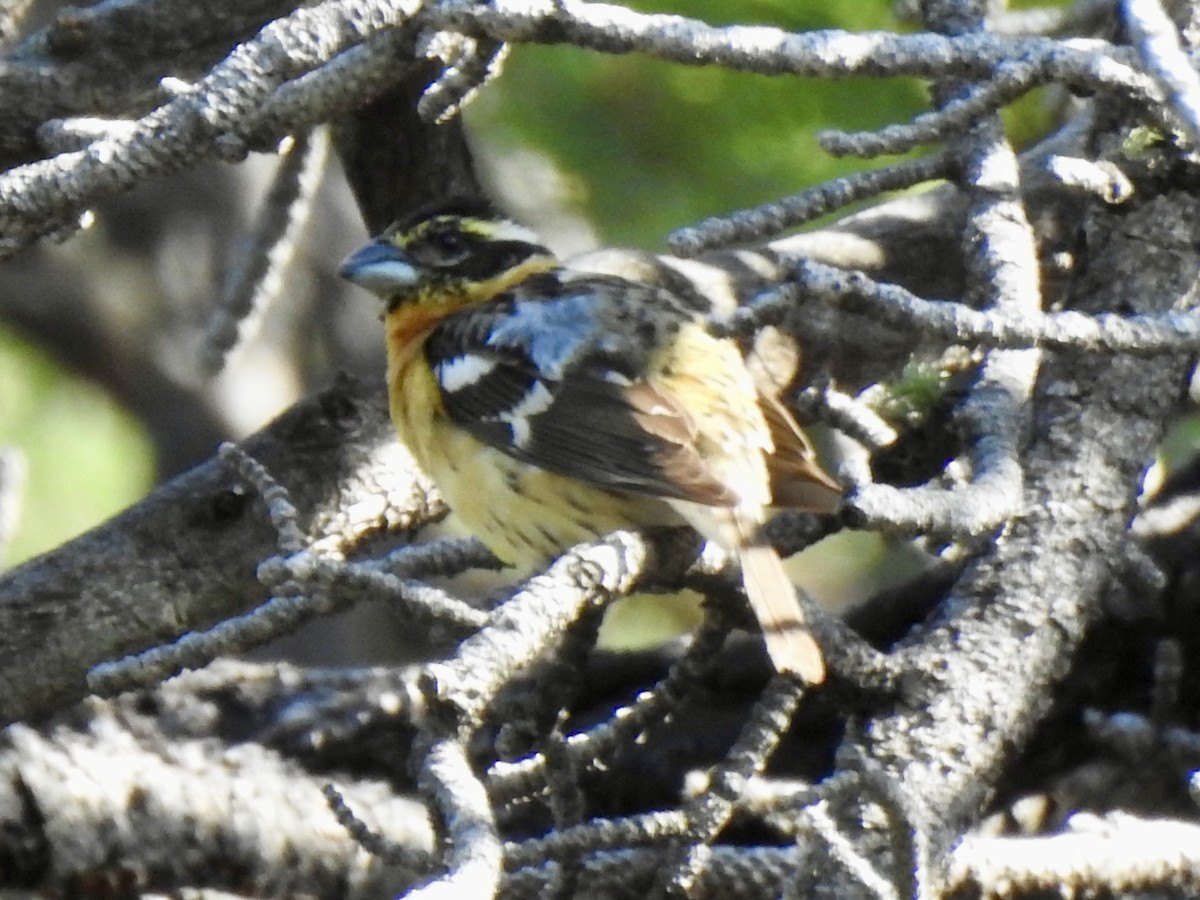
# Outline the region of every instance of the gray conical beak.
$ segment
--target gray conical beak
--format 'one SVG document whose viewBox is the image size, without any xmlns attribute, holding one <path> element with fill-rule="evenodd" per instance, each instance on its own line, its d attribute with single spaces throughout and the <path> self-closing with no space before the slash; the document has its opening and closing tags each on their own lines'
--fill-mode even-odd
<svg viewBox="0 0 1200 900">
<path fill-rule="evenodd" d="M 420 273 L 411 263 L 403 251 L 387 240 L 375 240 L 364 245 L 344 259 L 338 269 L 338 276 L 382 296 L 404 291 L 415 286 L 419 281 Z"/>
</svg>

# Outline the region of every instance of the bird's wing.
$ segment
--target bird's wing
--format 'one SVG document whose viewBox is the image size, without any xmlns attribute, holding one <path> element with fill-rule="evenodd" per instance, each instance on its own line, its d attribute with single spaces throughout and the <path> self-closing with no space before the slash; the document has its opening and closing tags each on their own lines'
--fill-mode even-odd
<svg viewBox="0 0 1200 900">
<path fill-rule="evenodd" d="M 774 451 L 767 459 L 773 507 L 825 514 L 836 512 L 843 498 L 843 488 L 820 467 L 814 450 L 807 437 L 791 413 L 777 397 L 763 391 L 758 400 L 770 432 Z"/>
<path fill-rule="evenodd" d="M 740 499 L 705 453 L 704 425 L 666 376 L 654 370 L 654 359 L 680 329 L 691 325 L 694 314 L 652 306 L 662 299 L 635 285 L 597 278 L 573 284 L 549 299 L 512 295 L 449 316 L 431 332 L 424 349 L 439 384 L 446 413 L 455 423 L 489 445 L 530 464 L 603 487 L 717 506 L 733 506 Z M 621 305 L 615 309 L 596 291 L 617 291 Z"/>
</svg>

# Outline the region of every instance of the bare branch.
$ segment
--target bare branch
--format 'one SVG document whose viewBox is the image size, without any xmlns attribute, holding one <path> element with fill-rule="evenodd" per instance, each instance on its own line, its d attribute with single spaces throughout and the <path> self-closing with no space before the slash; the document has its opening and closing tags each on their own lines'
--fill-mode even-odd
<svg viewBox="0 0 1200 900">
<path fill-rule="evenodd" d="M 40 125 L 51 120 L 90 116 L 112 119 L 143 112 L 164 98 L 157 85 L 164 76 L 186 79 L 202 74 L 274 17 L 287 14 L 295 5 L 287 0 L 252 0 L 232 5 L 219 0 L 142 0 L 136 3 L 105 3 L 60 9 L 46 27 L 7 49 L 0 75 L 0 103 L 7 113 L 0 125 L 0 158 L 5 169 L 45 155 L 36 135 Z M 21 4 L 6 3 L 8 9 Z"/>
<path fill-rule="evenodd" d="M 563 43 L 607 53 L 639 52 L 684 65 L 715 65 L 768 75 L 786 74 L 825 77 L 908 75 L 938 77 L 953 72 L 963 77 L 986 77 L 999 65 L 1016 58 L 1048 64 L 1056 79 L 1158 101 L 1163 97 L 1156 85 L 1130 65 L 1125 52 L 1102 41 L 1059 41 L 1037 38 L 1012 39 L 981 33 L 950 37 L 934 34 L 899 35 L 887 32 L 857 34 L 837 31 L 792 33 L 767 26 L 714 27 L 682 16 L 640 14 L 619 6 L 566 0 L 558 4 L 544 0 L 504 0 L 484 7 L 445 2 L 426 9 L 421 15 L 430 25 L 515 42 Z"/>
<path fill-rule="evenodd" d="M 695 226 L 680 230 L 668 237 L 674 251 L 683 255 L 693 255 L 711 247 L 772 237 L 789 228 L 795 227 L 860 200 L 923 183 L 948 177 L 953 165 L 946 156 L 936 155 L 900 163 L 873 171 L 845 176 L 808 189 L 801 193 L 751 210 L 706 220 Z"/>
<path fill-rule="evenodd" d="M 1126 24 L 1134 38 L 1134 46 L 1146 68 L 1160 81 L 1165 89 L 1169 106 L 1179 116 L 1193 145 L 1200 141 L 1200 76 L 1182 48 L 1176 27 L 1163 8 L 1159 0 L 1123 0 L 1121 6 Z"/>
<path fill-rule="evenodd" d="M 446 875 L 408 895 L 413 900 L 452 900 L 466 896 L 488 897 L 496 894 L 501 873 L 503 853 L 491 806 L 482 784 L 471 768 L 464 747 L 454 739 L 441 739 L 434 743 L 421 761 L 419 783 L 433 799 L 444 820 L 448 843 Z"/>
<path fill-rule="evenodd" d="M 480 87 L 499 74 L 508 45 L 489 39 L 474 39 L 456 34 L 457 40 L 452 50 L 436 53 L 446 59 L 446 65 L 441 76 L 429 86 L 418 104 L 418 111 L 424 119 L 440 124 L 447 121 L 461 110 Z M 438 35 L 444 44 L 451 35 L 442 33 Z"/>
<path fill-rule="evenodd" d="M 266 308 L 279 298 L 284 282 L 284 269 L 292 260 L 297 239 L 307 220 L 324 165 L 328 139 L 323 131 L 296 136 L 282 154 L 275 178 L 260 209 L 252 240 L 245 250 L 242 260 L 210 321 L 201 351 L 201 368 L 209 377 L 223 369 L 228 352 L 237 344 L 248 340 L 257 327 Z"/>
<path fill-rule="evenodd" d="M 0 752 L 6 853 L 6 876 L 18 869 L 36 870 L 35 854 L 42 853 L 43 883 L 64 889 L 87 878 L 138 872 L 141 890 L 167 890 L 180 883 L 243 891 L 302 890 L 326 897 L 350 887 L 349 897 L 372 897 L 410 887 L 420 872 L 387 865 L 365 853 L 339 825 L 322 798 L 323 777 L 310 775 L 274 752 L 248 742 L 232 751 L 208 739 L 154 742 L 145 722 L 125 722 L 109 713 L 96 718 L 93 732 L 62 728 L 45 735 L 21 724 L 8 729 Z M 338 789 L 369 823 L 422 852 L 431 849 L 432 833 L 421 805 L 398 795 L 383 781 L 345 781 Z M 185 844 L 191 849 L 186 855 L 176 850 Z"/>
<path fill-rule="evenodd" d="M 747 778 L 761 773 L 789 725 L 804 692 L 804 684 L 784 676 L 774 676 L 752 711 L 750 720 L 722 763 L 712 773 L 708 789 L 698 793 L 683 809 L 687 829 L 678 848 L 659 877 L 667 890 L 685 894 L 691 890 L 704 866 L 705 858 L 719 832 L 728 824 Z"/>
<path fill-rule="evenodd" d="M 935 334 L 954 342 L 1013 349 L 1044 347 L 1094 353 L 1120 352 L 1141 355 L 1173 354 L 1200 348 L 1200 315 L 1190 310 L 1170 309 L 1150 314 L 1127 316 L 1105 311 L 1089 314 L 1074 310 L 1016 313 L 998 309 L 979 310 L 960 302 L 923 299 L 896 285 L 879 283 L 864 275 L 813 262 L 803 262 L 793 272 L 795 284 L 765 293 L 735 314 L 724 326 L 732 333 L 743 334 L 782 320 L 784 314 L 797 303 L 817 299 L 837 303 L 852 311 L 868 312 L 893 324 L 925 334 Z"/>
<path fill-rule="evenodd" d="M 55 552 L 26 563 L 0 579 L 0 639 L 4 642 L 0 672 L 0 718 L 6 721 L 46 712 L 83 697 L 85 672 L 100 663 L 110 661 L 252 608 L 267 595 L 254 574 L 260 561 L 274 554 L 277 538 L 252 491 L 245 488 L 224 463 L 214 459 L 158 489 L 139 504 Z M 287 485 L 308 535 L 345 550 L 379 530 L 412 526 L 442 513 L 441 506 L 394 437 L 380 388 L 347 379 L 308 399 L 243 443 L 245 452 L 268 467 L 276 479 Z"/>
<path fill-rule="evenodd" d="M 100 766 L 143 733 L 157 754 L 153 780 L 128 773 L 81 795 L 89 850 L 53 863 L 66 881 L 127 856 L 150 873 L 137 888 L 178 890 L 187 865 L 120 831 L 103 856 L 104 824 L 133 818 L 132 797 L 184 798 L 145 814 L 167 836 L 199 827 L 206 865 L 211 832 L 235 848 L 230 858 L 278 866 L 263 827 L 212 826 L 194 810 L 189 760 L 232 754 L 242 762 L 210 781 L 231 795 L 260 772 L 268 795 L 294 773 L 311 820 L 284 825 L 337 834 L 302 889 L 323 896 L 410 889 L 436 868 L 427 811 L 434 810 L 441 873 L 410 896 L 644 895 L 655 887 L 700 896 L 919 896 L 1017 889 L 1133 890 L 1191 885 L 1191 857 L 1154 858 L 1158 871 L 1110 849 L 1117 836 L 1151 834 L 1142 821 L 1109 820 L 1103 835 L 1067 832 L 1060 859 L 1012 858 L 1009 840 L 978 833 L 985 810 L 1035 786 L 1049 795 L 1078 772 L 1013 772 L 1020 752 L 1037 769 L 1039 740 L 1068 745 L 1057 765 L 1094 764 L 1097 744 L 1135 784 L 1173 777 L 1163 807 L 1185 808 L 1184 783 L 1198 753 L 1187 697 L 1197 512 L 1194 485 L 1137 503 L 1144 470 L 1167 427 L 1185 408 L 1200 335 L 1196 293 L 1200 238 L 1193 160 L 1174 144 L 1177 117 L 1197 130 L 1200 89 L 1175 32 L 1155 0 L 1124 4 L 1137 49 L 1102 40 L 989 35 L 983 0 L 925 0 L 921 8 L 932 34 L 793 33 L 770 27 L 721 26 L 574 0 L 496 0 L 492 3 L 333 0 L 288 11 L 231 52 L 189 55 L 178 79 L 145 76 L 80 106 L 65 97 L 35 125 L 58 154 L 0 174 L 0 219 L 7 253 L 47 233 L 66 234 L 97 199 L 204 159 L 229 159 L 367 103 L 335 136 L 370 228 L 441 193 L 479 193 L 453 113 L 494 72 L 505 41 L 551 43 L 773 75 L 932 78 L 936 110 L 876 133 L 826 137 L 834 150 L 874 155 L 938 141 L 934 155 L 827 182 L 758 208 L 677 231 L 673 244 L 689 254 L 733 240 L 758 240 L 868 196 L 944 178 L 936 190 L 879 205 L 831 228 L 687 260 L 609 249 L 580 262 L 701 298 L 774 383 L 800 395 L 803 411 L 859 441 L 843 467 L 851 488 L 842 517 L 780 516 L 767 533 L 790 550 L 848 526 L 914 534 L 943 565 L 872 599 L 854 615 L 873 644 L 827 614 L 812 615 L 832 676 L 818 693 L 767 676 L 729 630 L 748 619 L 724 565 L 690 535 L 622 532 L 576 548 L 493 604 L 469 600 L 426 579 L 495 563 L 475 542 L 436 540 L 360 560 L 371 536 L 421 526 L 444 510 L 392 437 L 381 388 L 342 383 L 79 541 L 0 579 L 0 713 L 9 719 L 54 712 L 91 689 L 115 692 L 250 646 L 311 616 L 377 597 L 458 642 L 448 654 L 402 672 L 281 673 L 258 699 L 219 697 L 257 679 L 223 665 L 124 701 L 91 700 L 42 732 L 20 725 L 0 752 L 12 818 L 1 829 L 34 866 L 63 839 L 66 797 L 38 765 L 80 780 L 71 759 Z M 646 586 L 699 589 L 707 616 L 686 651 L 661 651 L 640 672 L 624 672 L 630 654 L 590 685 L 598 619 L 610 600 Z M 1019 164 L 997 117 L 1004 104 L 1042 84 L 1073 90 L 1079 115 Z M 240 299 L 261 291 L 293 224 L 300 182 L 289 176 L 282 202 L 264 212 L 269 238 Z M 1088 643 L 1116 607 L 1144 611 L 1161 594 L 1154 621 L 1107 627 L 1144 633 L 1154 659 Z M 108 29 L 119 3 L 62 15 L 44 36 L 64 80 L 72 22 Z M 394 790 L 417 789 L 429 809 L 377 816 L 372 785 L 386 778 Z M 213 887 L 268 893 L 276 884 L 215 874 Z M 339 768 L 330 812 L 313 769 Z M 1146 669 L 1141 682 L 1104 674 L 1117 666 Z M 1158 128 L 1150 144 L 1131 146 L 1145 121 Z M 1061 21 L 1098 20 L 1089 2 Z M 927 391 L 909 406 L 871 401 Z M 254 817 L 235 804 L 219 804 L 221 817 Z M 0 71 L 0 99 L 17 81 Z"/>
<path fill-rule="evenodd" d="M 1039 891 L 1069 889 L 1117 896 L 1160 891 L 1176 896 L 1186 896 L 1200 890 L 1196 852 L 1200 831 L 1194 823 L 1178 821 L 1153 821 L 1115 813 L 1102 817 L 1080 814 L 1071 818 L 1069 832 L 1035 839 L 1024 837 L 967 837 L 955 851 L 951 882 L 958 890 L 971 885 L 984 892 L 999 888 L 1030 894 Z"/>
<path fill-rule="evenodd" d="M 632 589 L 653 559 L 653 549 L 642 536 L 629 532 L 616 532 L 606 539 L 568 552 L 492 615 L 491 626 L 465 641 L 449 661 L 429 665 L 426 675 L 437 702 L 453 709 L 462 722 L 476 719 L 508 679 L 543 652 L 544 648 L 590 607 L 607 602 Z"/>
<path fill-rule="evenodd" d="M 9 254 L 46 231 L 49 222 L 56 226 L 100 198 L 128 188 L 150 176 L 167 174 L 206 158 L 230 156 L 230 142 L 243 146 L 253 131 L 252 122 L 276 88 L 332 59 L 336 54 L 386 28 L 401 25 L 414 11 L 413 4 L 398 3 L 388 6 L 363 0 L 343 0 L 298 10 L 266 27 L 252 40 L 243 44 L 188 90 L 141 119 L 125 134 L 100 139 L 84 149 L 13 169 L 0 176 L 0 233 Z M 314 115 L 327 116 L 333 111 L 328 106 Z M 310 122 L 296 122 L 291 130 L 298 130 Z"/>
<path fill-rule="evenodd" d="M 695 635 L 688 650 L 658 685 L 640 693 L 632 704 L 614 709 L 610 717 L 587 731 L 570 735 L 566 740 L 566 749 L 572 756 L 577 768 L 605 766 L 620 749 L 662 723 L 690 692 L 698 688 L 699 676 L 710 666 L 728 631 L 728 625 L 720 618 L 708 617 Z M 542 753 L 512 762 L 498 760 L 488 771 L 488 787 L 499 804 L 509 805 L 538 795 L 545 786 L 547 761 Z"/>
</svg>

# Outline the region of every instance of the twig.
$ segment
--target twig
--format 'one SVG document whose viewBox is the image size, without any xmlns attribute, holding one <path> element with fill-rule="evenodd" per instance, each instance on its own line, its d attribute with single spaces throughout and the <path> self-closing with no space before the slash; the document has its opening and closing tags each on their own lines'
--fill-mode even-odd
<svg viewBox="0 0 1200 900">
<path fill-rule="evenodd" d="M 869 157 L 906 152 L 921 144 L 953 138 L 956 132 L 968 127 L 985 114 L 996 111 L 1053 77 L 1046 65 L 1006 62 L 997 66 L 988 83 L 970 86 L 963 97 L 951 100 L 938 109 L 918 116 L 909 123 L 887 126 L 874 132 L 849 133 L 838 130 L 827 130 L 818 135 L 822 148 L 832 155 Z"/>
<path fill-rule="evenodd" d="M 432 854 L 422 849 L 415 848 L 409 844 L 390 840 L 385 836 L 374 830 L 355 814 L 344 796 L 333 784 L 326 784 L 322 792 L 330 809 L 342 826 L 364 849 L 391 865 L 400 866 L 416 872 L 432 872 L 435 859 Z"/>
<path fill-rule="evenodd" d="M 231 349 L 252 339 L 268 306 L 280 298 L 285 282 L 286 269 L 294 256 L 297 240 L 308 218 L 324 165 L 328 142 L 325 131 L 297 134 L 282 153 L 273 181 L 261 206 L 250 244 L 245 250 L 219 305 L 211 316 L 200 350 L 200 365 L 206 375 L 213 376 L 223 369 Z"/>
<path fill-rule="evenodd" d="M 683 657 L 673 665 L 665 678 L 651 689 L 638 694 L 633 703 L 615 709 L 610 718 L 583 732 L 568 736 L 566 747 L 579 768 L 603 766 L 632 741 L 661 723 L 697 686 L 697 682 L 724 641 L 729 627 L 722 617 L 710 612 L 697 631 Z M 540 753 L 521 760 L 495 762 L 488 773 L 488 789 L 501 805 L 515 803 L 537 795 L 544 787 L 546 762 Z"/>
<path fill-rule="evenodd" d="M 424 677 L 439 702 L 455 709 L 462 721 L 474 721 L 513 673 L 532 662 L 569 625 L 594 605 L 602 605 L 632 588 L 652 558 L 652 550 L 644 538 L 633 532 L 616 532 L 601 540 L 574 548 L 558 559 L 544 574 L 534 577 L 513 597 L 493 612 L 489 626 L 464 641 L 450 661 L 429 664 Z"/>
<path fill-rule="evenodd" d="M 264 28 L 255 38 L 243 44 L 190 89 L 137 121 L 126 135 L 104 137 L 80 150 L 22 166 L 0 175 L 0 253 L 10 254 L 45 232 L 47 222 L 62 223 L 98 199 L 129 188 L 148 177 L 176 171 L 205 157 L 228 156 L 232 144 L 244 144 L 252 121 L 276 87 L 332 59 L 338 53 L 378 32 L 406 21 L 416 4 L 402 0 L 389 3 L 378 0 L 338 0 L 317 6 L 302 8 Z"/>
<path fill-rule="evenodd" d="M 983 33 L 949 36 L 936 34 L 852 33 L 841 31 L 790 32 L 767 26 L 713 26 L 684 16 L 641 14 L 619 6 L 573 0 L 501 0 L 484 6 L 445 1 L 423 10 L 421 19 L 432 26 L 474 34 L 486 34 L 504 42 L 563 43 L 607 53 L 639 52 L 683 65 L 714 65 L 767 75 L 789 74 L 819 77 L 843 77 L 852 75 L 940 77 L 950 73 L 987 79 L 998 65 L 1016 59 L 1045 62 L 1057 80 L 1117 91 L 1133 99 L 1160 101 L 1164 95 L 1155 83 L 1132 66 L 1127 52 L 1100 40 L 1060 41 L 1042 38 L 1007 38 Z"/>
<path fill-rule="evenodd" d="M 804 695 L 804 687 L 799 681 L 777 674 L 769 683 L 753 709 L 750 717 L 734 745 L 713 773 L 707 790 L 702 791 L 686 804 L 683 811 L 687 824 L 687 830 L 672 858 L 660 873 L 659 881 L 668 890 L 686 895 L 694 887 L 697 876 L 703 868 L 707 850 L 719 832 L 729 821 L 748 778 L 761 773 L 790 723 L 796 708 Z"/>
<path fill-rule="evenodd" d="M 412 900 L 454 900 L 465 897 L 492 897 L 496 893 L 502 869 L 503 852 L 491 806 L 483 785 L 471 768 L 464 748 L 457 740 L 446 738 L 435 742 L 421 761 L 418 784 L 424 794 L 431 797 L 445 824 L 447 840 L 447 874 L 407 895 Z"/>
<path fill-rule="evenodd" d="M 1164 87 L 1168 106 L 1178 115 L 1193 146 L 1200 140 L 1200 77 L 1181 45 L 1176 27 L 1158 0 L 1123 0 L 1121 7 L 1137 53 L 1145 66 Z"/>
<path fill-rule="evenodd" d="M 684 255 L 694 255 L 715 246 L 767 238 L 863 199 L 929 181 L 948 177 L 953 163 L 946 155 L 935 154 L 917 160 L 901 162 L 872 171 L 857 173 L 833 179 L 792 196 L 749 210 L 707 219 L 694 226 L 678 230 L 667 238 L 674 252 Z"/>
<path fill-rule="evenodd" d="M 500 74 L 501 68 L 507 52 L 507 45 L 487 38 L 475 39 L 455 34 L 458 39 L 455 46 L 438 51 L 437 55 L 446 59 L 446 66 L 441 74 L 424 92 L 418 104 L 418 112 L 425 120 L 441 124 L 457 114 L 473 97 L 479 88 Z M 443 45 L 451 35 L 443 33 L 437 36 Z"/>
<path fill-rule="evenodd" d="M 980 310 L 959 302 L 923 299 L 897 285 L 877 282 L 864 275 L 813 262 L 803 262 L 795 269 L 793 284 L 765 293 L 728 320 L 729 331 L 738 334 L 782 320 L 784 313 L 798 302 L 817 299 L 836 303 L 852 311 L 867 312 L 898 327 L 942 337 L 952 342 L 1011 349 L 1043 347 L 1094 353 L 1120 352 L 1141 355 L 1170 354 L 1192 351 L 1200 346 L 1200 313 L 1190 310 L 1138 315 L 1109 313 L 1089 314 L 1074 310 L 1017 313 L 1000 309 Z"/>
</svg>

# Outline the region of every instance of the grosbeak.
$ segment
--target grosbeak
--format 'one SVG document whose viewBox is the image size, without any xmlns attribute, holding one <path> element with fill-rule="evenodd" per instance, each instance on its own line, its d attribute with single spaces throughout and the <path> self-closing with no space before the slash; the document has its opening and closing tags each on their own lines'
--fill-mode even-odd
<svg viewBox="0 0 1200 900">
<path fill-rule="evenodd" d="M 734 341 L 710 334 L 703 304 L 693 295 L 622 277 L 568 269 L 532 232 L 477 201 L 451 201 L 398 222 L 344 260 L 340 274 L 384 300 L 390 408 L 396 431 L 464 524 L 502 561 L 527 571 L 543 565 L 567 548 L 620 528 L 686 523 L 739 558 L 748 597 L 775 667 L 816 685 L 825 678 L 825 663 L 778 555 L 765 538 L 762 527 L 771 506 L 829 514 L 840 504 L 842 489 L 819 467 L 807 437 L 773 390 L 760 388 Z"/>
</svg>

